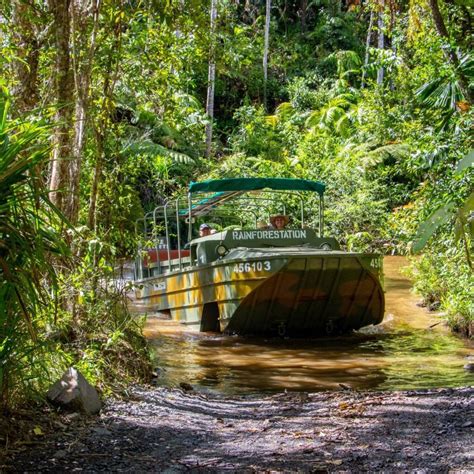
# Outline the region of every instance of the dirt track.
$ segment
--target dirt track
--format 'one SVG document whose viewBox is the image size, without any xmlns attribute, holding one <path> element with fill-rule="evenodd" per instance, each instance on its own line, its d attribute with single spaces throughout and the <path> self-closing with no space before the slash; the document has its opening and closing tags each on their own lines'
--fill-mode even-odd
<svg viewBox="0 0 474 474">
<path fill-rule="evenodd" d="M 348 391 L 307 394 L 284 393 L 265 397 L 246 398 L 214 396 L 161 388 L 152 389 L 136 388 L 128 401 L 109 401 L 100 416 L 87 421 L 68 415 L 58 426 L 56 433 L 44 436 L 38 444 L 26 448 L 14 447 L 4 467 L 6 472 L 181 472 L 264 471 L 359 472 L 363 471 L 474 472 L 473 429 L 473 388 L 430 390 L 403 392 L 356 392 Z"/>
</svg>

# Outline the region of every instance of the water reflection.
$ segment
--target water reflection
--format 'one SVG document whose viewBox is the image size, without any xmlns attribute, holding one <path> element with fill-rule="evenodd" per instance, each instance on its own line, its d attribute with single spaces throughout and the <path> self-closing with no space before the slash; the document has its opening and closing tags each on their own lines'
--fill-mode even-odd
<svg viewBox="0 0 474 474">
<path fill-rule="evenodd" d="M 400 257 L 386 257 L 385 262 L 386 313 L 384 322 L 378 326 L 366 328 L 352 335 L 331 339 L 304 340 L 296 339 L 259 339 L 190 333 L 184 332 L 182 326 L 150 317 L 146 326 L 146 334 L 155 349 L 156 365 L 160 368 L 159 383 L 166 386 L 175 386 L 184 381 L 202 389 L 214 390 L 226 393 L 248 393 L 286 390 L 306 390 L 310 391 L 338 389 L 345 385 L 357 389 L 402 389 L 468 385 L 474 382 L 474 376 L 464 371 L 465 357 L 474 352 L 466 343 L 449 334 L 441 325 L 432 326 L 441 320 L 416 305 L 417 299 L 410 292 L 411 284 L 399 271 L 405 261 Z"/>
</svg>

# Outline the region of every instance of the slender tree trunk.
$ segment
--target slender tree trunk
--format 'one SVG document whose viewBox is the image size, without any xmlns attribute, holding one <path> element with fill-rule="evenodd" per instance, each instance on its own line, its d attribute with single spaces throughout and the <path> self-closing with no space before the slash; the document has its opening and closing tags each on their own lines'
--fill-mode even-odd
<svg viewBox="0 0 474 474">
<path fill-rule="evenodd" d="M 13 5 L 13 39 L 17 49 L 17 56 L 13 64 L 14 72 L 17 80 L 17 84 L 12 91 L 14 98 L 15 107 L 13 108 L 18 115 L 26 113 L 37 106 L 39 94 L 38 89 L 39 43 L 33 22 L 32 17 L 35 13 L 30 0 L 14 0 Z"/>
<path fill-rule="evenodd" d="M 89 97 L 92 67 L 96 45 L 100 5 L 100 0 L 92 0 L 88 12 L 89 2 L 84 0 L 74 0 L 71 6 L 73 49 L 73 57 L 75 88 L 76 92 L 74 136 L 72 151 L 72 157 L 69 168 L 69 177 L 71 188 L 67 205 L 67 212 L 74 225 L 78 219 L 79 210 L 80 180 L 83 153 L 86 141 L 85 128 L 88 116 Z"/>
<path fill-rule="evenodd" d="M 437 0 L 428 0 L 436 30 L 444 43 L 443 51 L 446 57 L 453 67 L 457 78 L 459 86 L 466 100 L 472 103 L 473 101 L 473 95 L 469 87 L 469 82 L 459 67 L 460 63 L 459 59 L 456 53 L 450 45 L 450 37 L 441 14 Z"/>
<path fill-rule="evenodd" d="M 265 30 L 264 31 L 264 45 L 263 62 L 264 84 L 264 107 L 267 111 L 267 91 L 268 69 L 268 63 L 269 41 L 270 27 L 271 5 L 271 0 L 266 0 Z"/>
<path fill-rule="evenodd" d="M 302 0 L 301 3 L 301 29 L 303 33 L 306 32 L 306 20 L 308 5 L 308 0 Z"/>
<path fill-rule="evenodd" d="M 389 5 L 390 5 L 390 24 L 389 31 L 390 47 L 393 52 L 393 57 L 397 57 L 397 50 L 396 43 L 394 40 L 394 32 L 396 21 L 396 17 L 400 16 L 400 5 L 396 2 L 391 1 Z M 392 76 L 390 79 L 390 90 L 395 91 L 395 82 Z"/>
<path fill-rule="evenodd" d="M 217 0 L 211 0 L 210 23 L 210 32 L 211 36 L 210 45 L 208 79 L 207 97 L 206 106 L 206 113 L 208 118 L 208 122 L 206 125 L 206 148 L 205 155 L 208 159 L 211 155 L 212 143 L 214 110 L 214 99 L 216 66 L 215 61 L 215 30 L 217 14 Z"/>
<path fill-rule="evenodd" d="M 95 128 L 96 142 L 96 161 L 93 172 L 91 187 L 88 216 L 88 227 L 93 230 L 97 231 L 97 202 L 99 194 L 104 162 L 106 155 L 106 137 L 108 129 L 111 127 L 110 118 L 112 113 L 111 106 L 116 83 L 119 74 L 121 42 L 122 22 L 117 20 L 113 25 L 114 31 L 114 45 L 110 49 L 105 72 L 104 82 L 102 96 L 101 112 Z M 122 12 L 123 5 L 121 1 L 119 7 Z"/>
<path fill-rule="evenodd" d="M 369 54 L 370 46 L 372 35 L 374 17 L 374 13 L 372 9 L 370 12 L 370 16 L 368 30 L 367 32 L 366 45 L 364 63 L 364 67 L 362 73 L 361 88 L 365 88 L 365 80 L 366 70 L 368 66 L 369 60 Z"/>
<path fill-rule="evenodd" d="M 383 50 L 385 46 L 384 25 L 384 20 L 385 0 L 380 0 L 377 23 L 378 27 L 378 41 L 377 45 L 379 49 Z M 377 83 L 380 87 L 383 85 L 384 75 L 384 68 L 380 67 L 377 72 Z"/>
<path fill-rule="evenodd" d="M 71 156 L 71 126 L 73 102 L 72 94 L 73 90 L 73 78 L 70 63 L 70 51 L 69 47 L 70 31 L 69 0 L 50 0 L 51 9 L 53 14 L 56 54 L 54 77 L 55 77 L 55 90 L 57 109 L 55 120 L 56 124 L 53 141 L 54 145 L 49 187 L 50 191 L 49 196 L 51 201 L 61 210 L 65 212 L 66 216 L 70 217 L 66 212 L 66 201 L 65 196 L 70 190 L 70 186 L 68 170 L 68 161 Z"/>
</svg>

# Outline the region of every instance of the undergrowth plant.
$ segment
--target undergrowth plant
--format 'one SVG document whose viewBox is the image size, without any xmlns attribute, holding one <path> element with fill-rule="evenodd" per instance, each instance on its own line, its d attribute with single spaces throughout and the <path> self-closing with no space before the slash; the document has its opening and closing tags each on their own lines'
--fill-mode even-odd
<svg viewBox="0 0 474 474">
<path fill-rule="evenodd" d="M 150 360 L 140 321 L 130 314 L 127 304 L 129 287 L 116 277 L 114 266 L 114 247 L 99 240 L 86 228 L 72 229 L 61 214 L 50 202 L 40 173 L 49 155 L 47 127 L 24 121 L 10 121 L 8 114 L 9 100 L 6 90 L 0 90 L 0 403 L 3 411 L 34 399 L 43 399 L 48 387 L 68 367 L 73 365 L 83 372 L 87 379 L 104 392 L 119 390 L 128 383 L 148 380 L 151 372 Z"/>
<path fill-rule="evenodd" d="M 13 122 L 8 120 L 9 99 L 6 90 L 0 90 L 0 402 L 4 410 L 20 394 L 28 398 L 30 389 L 34 389 L 44 372 L 44 365 L 57 365 L 44 356 L 45 342 L 38 330 L 38 313 L 55 294 L 58 286 L 54 268 L 51 263 L 53 256 L 64 256 L 68 253 L 64 240 L 56 229 L 60 228 L 61 218 L 49 201 L 41 180 L 40 172 L 43 162 L 48 158 L 47 129 L 43 126 L 21 121 Z"/>
<path fill-rule="evenodd" d="M 68 303 L 65 307 L 57 312 L 53 332 L 55 338 L 63 341 L 64 348 L 70 356 L 74 364 L 87 378 L 104 392 L 119 391 L 131 383 L 147 381 L 151 373 L 151 364 L 147 345 L 142 333 L 143 320 L 131 314 L 128 305 L 133 289 L 133 284 L 121 278 L 115 253 L 115 247 L 99 239 L 86 227 L 79 227 L 73 234 L 71 245 L 74 253 L 69 271 L 62 271 L 59 277 L 59 300 Z M 47 311 L 55 311 L 52 304 Z"/>
</svg>

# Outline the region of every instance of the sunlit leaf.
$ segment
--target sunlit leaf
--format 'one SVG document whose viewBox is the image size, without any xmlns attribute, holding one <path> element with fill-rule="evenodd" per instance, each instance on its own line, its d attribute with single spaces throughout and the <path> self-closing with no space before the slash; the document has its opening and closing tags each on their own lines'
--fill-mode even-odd
<svg viewBox="0 0 474 474">
<path fill-rule="evenodd" d="M 458 173 L 470 167 L 474 167 L 474 149 L 472 149 L 466 156 L 459 161 L 456 170 L 457 174 Z"/>
<path fill-rule="evenodd" d="M 445 224 L 454 217 L 455 211 L 455 204 L 451 202 L 434 211 L 419 227 L 413 247 L 413 251 L 417 252 L 424 248 L 429 240 L 441 226 Z"/>
<path fill-rule="evenodd" d="M 265 117 L 265 122 L 275 128 L 279 121 L 279 117 L 276 115 L 270 115 Z"/>
</svg>

